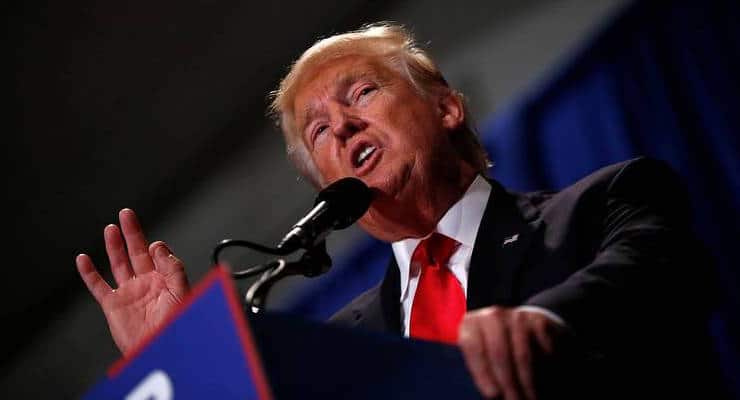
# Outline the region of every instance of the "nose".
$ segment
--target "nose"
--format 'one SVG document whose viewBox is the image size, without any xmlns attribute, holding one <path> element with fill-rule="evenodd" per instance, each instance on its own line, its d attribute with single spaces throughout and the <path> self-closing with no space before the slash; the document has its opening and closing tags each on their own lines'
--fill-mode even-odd
<svg viewBox="0 0 740 400">
<path fill-rule="evenodd" d="M 367 123 L 360 117 L 352 114 L 347 109 L 341 109 L 336 111 L 336 124 L 333 132 L 336 137 L 346 140 L 350 138 L 367 127 Z"/>
</svg>

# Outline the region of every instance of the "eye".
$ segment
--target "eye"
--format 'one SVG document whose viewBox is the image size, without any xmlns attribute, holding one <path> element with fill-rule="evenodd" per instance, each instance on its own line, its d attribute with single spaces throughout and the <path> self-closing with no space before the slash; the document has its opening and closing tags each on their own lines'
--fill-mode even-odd
<svg viewBox="0 0 740 400">
<path fill-rule="evenodd" d="M 319 136 L 323 133 L 328 129 L 328 125 L 324 124 L 320 124 L 315 127 L 311 134 L 311 142 L 314 142 L 318 136 Z"/>
<path fill-rule="evenodd" d="M 373 87 L 366 87 L 362 89 L 359 94 L 361 96 L 367 95 L 368 94 L 375 90 L 375 88 Z"/>
<path fill-rule="evenodd" d="M 376 87 L 371 85 L 367 85 L 362 87 L 356 92 L 355 98 L 355 102 L 363 100 L 365 97 L 369 95 L 376 90 Z"/>
</svg>

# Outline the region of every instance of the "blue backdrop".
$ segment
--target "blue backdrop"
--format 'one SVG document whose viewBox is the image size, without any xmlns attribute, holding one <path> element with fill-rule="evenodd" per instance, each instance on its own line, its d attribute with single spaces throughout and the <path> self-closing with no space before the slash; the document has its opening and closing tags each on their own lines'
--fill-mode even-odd
<svg viewBox="0 0 740 400">
<path fill-rule="evenodd" d="M 483 142 L 495 163 L 491 175 L 508 187 L 517 190 L 561 188 L 602 166 L 640 155 L 647 155 L 667 161 L 682 175 L 692 197 L 696 231 L 716 258 L 716 265 L 700 265 L 696 268 L 716 268 L 722 285 L 722 301 L 711 326 L 728 384 L 736 397 L 740 399 L 740 293 L 739 258 L 733 250 L 740 238 L 740 134 L 740 1 L 637 1 L 626 9 L 547 77 L 534 85 L 517 101 L 498 111 L 481 128 Z M 350 256 L 335 260 L 335 271 L 295 298 L 293 310 L 313 318 L 324 319 L 363 290 L 375 285 L 382 277 L 390 254 L 390 247 L 368 238 Z"/>
</svg>

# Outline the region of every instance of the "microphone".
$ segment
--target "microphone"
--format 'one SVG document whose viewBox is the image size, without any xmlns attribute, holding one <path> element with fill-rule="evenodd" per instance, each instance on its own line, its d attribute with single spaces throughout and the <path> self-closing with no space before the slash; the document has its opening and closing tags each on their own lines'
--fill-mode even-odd
<svg viewBox="0 0 740 400">
<path fill-rule="evenodd" d="M 327 236 L 331 230 L 337 230 L 346 228 L 362 216 L 367 210 L 372 200 L 372 191 L 360 179 L 348 177 L 336 181 L 320 191 L 316 198 L 314 207 L 303 218 L 297 222 L 276 247 L 282 251 L 291 252 L 299 248 L 309 249 Z"/>
</svg>

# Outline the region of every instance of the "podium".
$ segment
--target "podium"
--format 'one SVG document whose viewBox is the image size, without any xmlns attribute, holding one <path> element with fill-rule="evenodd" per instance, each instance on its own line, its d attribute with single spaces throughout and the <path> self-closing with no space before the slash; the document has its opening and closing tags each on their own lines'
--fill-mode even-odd
<svg viewBox="0 0 740 400">
<path fill-rule="evenodd" d="M 200 399 L 205 398 L 274 399 L 349 399 L 480 398 L 466 369 L 460 351 L 451 346 L 353 330 L 276 314 L 251 315 L 246 319 L 228 273 L 223 268 L 216 268 L 194 290 L 189 297 L 161 328 L 127 356 L 113 364 L 104 378 L 85 395 L 84 399 Z"/>
</svg>

